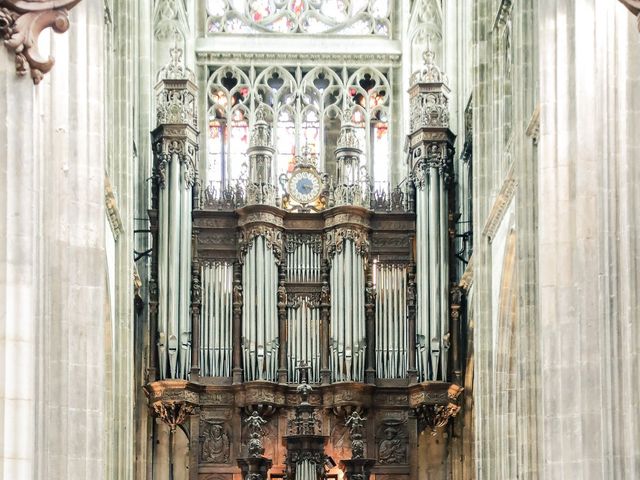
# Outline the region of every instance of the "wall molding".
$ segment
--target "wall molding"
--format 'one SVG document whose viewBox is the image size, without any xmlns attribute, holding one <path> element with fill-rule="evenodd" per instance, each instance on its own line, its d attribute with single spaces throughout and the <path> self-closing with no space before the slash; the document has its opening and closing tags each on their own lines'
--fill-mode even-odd
<svg viewBox="0 0 640 480">
<path fill-rule="evenodd" d="M 527 136 L 531 138 L 534 145 L 538 144 L 540 132 L 540 105 L 538 104 L 535 109 L 530 120 L 525 133 Z"/>
<path fill-rule="evenodd" d="M 117 202 L 109 177 L 105 174 L 104 184 L 105 206 L 105 211 L 107 215 L 114 239 L 116 241 L 121 233 L 124 233 L 124 228 L 117 204 Z"/>
<path fill-rule="evenodd" d="M 509 205 L 515 196 L 518 183 L 514 176 L 514 168 L 512 163 L 509 169 L 507 176 L 495 201 L 484 227 L 482 235 L 488 237 L 491 242 L 504 216 Z"/>
</svg>

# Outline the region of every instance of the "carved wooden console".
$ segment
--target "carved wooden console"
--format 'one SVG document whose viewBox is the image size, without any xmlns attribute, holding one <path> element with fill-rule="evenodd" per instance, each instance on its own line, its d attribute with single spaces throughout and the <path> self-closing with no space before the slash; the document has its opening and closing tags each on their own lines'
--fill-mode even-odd
<svg viewBox="0 0 640 480">
<path fill-rule="evenodd" d="M 325 455 L 333 461 L 327 464 L 329 474 L 337 474 L 339 462 L 352 459 L 349 429 L 344 423 L 349 411 L 361 410 L 367 418 L 364 455 L 376 461 L 371 470 L 378 478 L 417 478 L 417 439 L 420 428 L 441 425 L 459 410 L 458 401 L 461 388 L 441 381 L 410 386 L 370 385 L 351 383 L 315 386 L 308 403 L 317 410 L 318 430 L 316 435 L 307 437 L 307 442 L 323 445 Z M 263 442 L 264 457 L 274 464 L 269 470 L 270 478 L 282 478 L 287 468 L 287 444 L 291 445 L 290 424 L 300 400 L 295 386 L 261 382 L 254 382 L 231 385 L 213 385 L 184 381 L 171 380 L 155 382 L 146 386 L 151 406 L 166 404 L 182 403 L 192 406 L 192 414 L 185 419 L 190 438 L 190 452 L 191 478 L 206 480 L 238 480 L 242 478 L 238 460 L 246 458 L 250 435 L 245 420 L 256 410 L 265 421 Z"/>
</svg>

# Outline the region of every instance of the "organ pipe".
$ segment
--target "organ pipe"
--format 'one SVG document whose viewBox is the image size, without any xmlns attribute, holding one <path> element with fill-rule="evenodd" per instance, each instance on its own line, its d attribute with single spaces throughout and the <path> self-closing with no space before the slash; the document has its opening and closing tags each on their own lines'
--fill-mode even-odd
<svg viewBox="0 0 640 480">
<path fill-rule="evenodd" d="M 277 292 L 278 283 L 277 260 L 272 249 L 261 234 L 252 239 L 244 259 L 243 272 L 244 286 L 243 290 L 245 297 L 242 313 L 242 345 L 244 364 L 244 378 L 248 381 L 260 380 L 277 381 L 279 340 L 278 335 Z"/>
<path fill-rule="evenodd" d="M 350 239 L 345 239 L 342 249 L 336 253 L 332 260 L 331 269 L 331 318 L 330 325 L 331 373 L 333 381 L 364 381 L 364 374 L 366 349 L 364 296 L 365 292 L 365 283 L 364 260 L 356 248 L 354 241 Z"/>
<path fill-rule="evenodd" d="M 416 366 L 419 380 L 447 380 L 447 358 L 449 327 L 448 281 L 449 239 L 448 226 L 449 218 L 447 186 L 452 167 L 453 145 L 455 138 L 449 128 L 448 100 L 449 90 L 446 84 L 446 77 L 435 64 L 433 52 L 429 49 L 424 54 L 425 66 L 411 76 L 410 99 L 410 164 L 412 179 L 416 189 L 416 311 L 415 318 Z"/>
<path fill-rule="evenodd" d="M 376 271 L 376 281 L 375 338 L 376 342 L 375 359 L 376 371 L 378 378 L 405 378 L 408 370 L 408 361 L 407 352 L 408 346 L 407 337 L 408 325 L 407 321 L 406 280 L 407 270 L 404 265 L 382 264 L 378 263 L 375 265 Z"/>
<path fill-rule="evenodd" d="M 203 289 L 202 308 L 200 320 L 201 329 L 200 356 L 201 373 L 205 376 L 226 377 L 231 376 L 232 360 L 232 332 L 233 310 L 232 300 L 233 278 L 233 265 L 229 262 L 215 262 L 217 263 L 202 265 L 201 270 Z"/>
<path fill-rule="evenodd" d="M 193 72 L 180 65 L 181 52 L 175 48 L 170 63 L 159 72 L 159 81 L 156 87 L 158 125 L 153 132 L 155 179 L 156 183 L 154 204 L 158 210 L 158 232 L 154 249 L 158 295 L 156 330 L 159 378 L 187 378 L 190 372 L 192 331 L 191 300 L 191 216 L 194 187 L 197 177 L 196 161 L 197 143 L 197 113 L 192 107 L 196 103 L 197 92 Z"/>
</svg>

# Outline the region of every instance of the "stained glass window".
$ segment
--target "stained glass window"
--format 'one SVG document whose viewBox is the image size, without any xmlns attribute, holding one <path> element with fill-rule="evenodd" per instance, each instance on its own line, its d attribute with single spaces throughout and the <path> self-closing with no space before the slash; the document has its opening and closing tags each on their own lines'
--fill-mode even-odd
<svg viewBox="0 0 640 480">
<path fill-rule="evenodd" d="M 386 37 L 390 36 L 391 0 L 206 0 L 207 20 L 206 31 L 210 34 L 225 33 L 322 33 L 352 35 L 376 35 Z"/>
<path fill-rule="evenodd" d="M 305 148 L 316 154 L 320 160 L 319 167 L 331 173 L 335 157 L 334 153 L 343 111 L 347 108 L 353 109 L 353 118 L 363 154 L 362 164 L 368 166 L 375 180 L 387 179 L 389 171 L 390 86 L 386 72 L 372 67 L 352 68 L 345 67 L 333 68 L 324 66 L 305 68 L 221 66 L 213 69 L 208 81 L 209 125 L 207 178 L 209 182 L 232 183 L 241 177 L 246 169 L 249 129 L 258 106 L 267 112 L 267 119 L 272 125 L 275 153 L 274 176 L 294 169 L 295 158 Z"/>
</svg>

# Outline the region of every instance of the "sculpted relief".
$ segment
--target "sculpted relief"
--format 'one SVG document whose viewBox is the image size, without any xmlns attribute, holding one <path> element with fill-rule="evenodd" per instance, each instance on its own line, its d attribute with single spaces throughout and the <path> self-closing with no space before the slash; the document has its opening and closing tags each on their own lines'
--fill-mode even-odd
<svg viewBox="0 0 640 480">
<path fill-rule="evenodd" d="M 407 443 L 406 432 L 403 426 L 399 424 L 385 423 L 380 429 L 378 433 L 379 442 L 378 447 L 378 462 L 381 464 L 407 464 L 407 459 L 406 445 Z"/>
<path fill-rule="evenodd" d="M 205 463 L 228 463 L 230 454 L 230 443 L 228 435 L 223 424 L 204 421 L 201 425 L 201 461 Z"/>
</svg>

